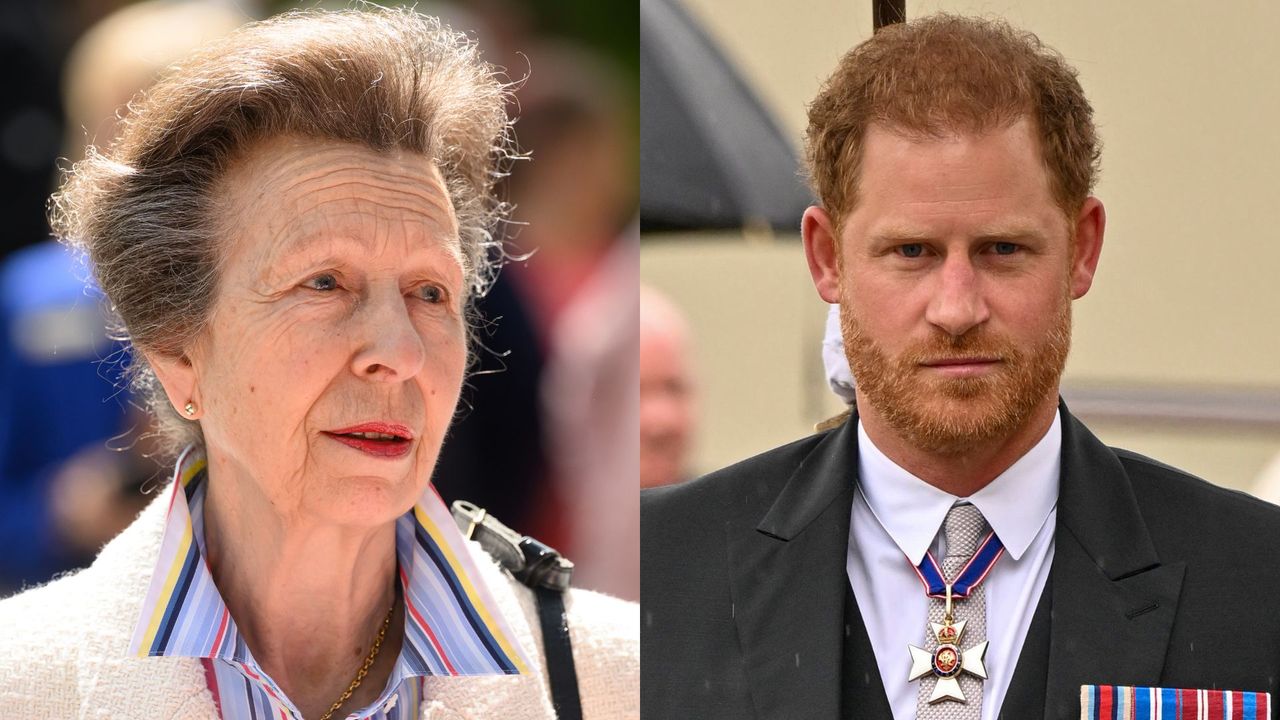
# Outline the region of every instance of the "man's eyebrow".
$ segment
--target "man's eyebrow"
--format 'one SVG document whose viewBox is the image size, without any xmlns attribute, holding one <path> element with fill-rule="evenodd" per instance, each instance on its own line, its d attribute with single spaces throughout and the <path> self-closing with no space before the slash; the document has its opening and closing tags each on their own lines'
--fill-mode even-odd
<svg viewBox="0 0 1280 720">
<path fill-rule="evenodd" d="M 1027 239 L 1041 240 L 1046 237 L 1045 233 L 1037 227 L 1029 225 L 1012 225 L 986 229 L 976 236 L 975 240 L 991 242 L 1029 240 Z"/>
<path fill-rule="evenodd" d="M 1032 239 L 1040 240 L 1045 238 L 1045 232 L 1033 225 L 1014 224 L 1002 226 L 994 226 L 982 229 L 973 239 L 988 242 L 1013 241 Z M 894 244 L 930 242 L 939 239 L 936 235 L 920 229 L 903 226 L 889 226 L 872 232 L 869 237 L 872 242 L 879 244 Z"/>
<path fill-rule="evenodd" d="M 903 226 L 889 226 L 873 231 L 869 236 L 872 241 L 879 244 L 888 243 L 907 243 L 926 242 L 935 239 L 934 235 L 920 229 Z"/>
</svg>

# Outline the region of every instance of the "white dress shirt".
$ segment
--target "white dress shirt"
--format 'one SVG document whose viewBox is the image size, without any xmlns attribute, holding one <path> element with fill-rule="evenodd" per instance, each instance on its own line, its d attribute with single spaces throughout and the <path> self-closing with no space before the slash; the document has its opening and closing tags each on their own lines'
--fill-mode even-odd
<svg viewBox="0 0 1280 720">
<path fill-rule="evenodd" d="M 896 465 L 873 444 L 859 421 L 859 485 L 852 506 L 846 570 L 865 625 L 895 720 L 915 720 L 920 680 L 907 682 L 912 660 L 907 645 L 925 646 L 928 612 L 925 590 L 914 568 L 931 549 L 937 558 L 945 556 L 941 527 L 949 508 L 959 499 L 928 484 Z M 982 720 L 996 719 L 1050 569 L 1060 475 L 1061 421 L 1057 414 L 1050 428 L 1035 446 L 987 486 L 965 500 L 977 506 L 1007 549 L 985 580 L 988 648 L 981 714 Z M 983 638 L 969 637 L 961 643 L 967 648 Z"/>
</svg>

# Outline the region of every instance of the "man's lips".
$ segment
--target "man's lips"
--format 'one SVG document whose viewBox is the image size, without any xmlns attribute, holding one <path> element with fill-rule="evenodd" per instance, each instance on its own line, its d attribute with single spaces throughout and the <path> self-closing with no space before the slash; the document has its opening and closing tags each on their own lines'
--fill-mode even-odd
<svg viewBox="0 0 1280 720">
<path fill-rule="evenodd" d="M 992 370 L 1001 362 L 998 358 L 984 357 L 975 357 L 971 358 L 942 358 L 930 360 L 920 364 L 925 367 L 949 377 L 972 377 L 982 375 Z"/>
<path fill-rule="evenodd" d="M 974 357 L 970 358 L 944 358 L 929 360 L 920 364 L 930 367 L 962 366 L 992 364 L 999 362 L 999 358 L 983 357 Z"/>
</svg>

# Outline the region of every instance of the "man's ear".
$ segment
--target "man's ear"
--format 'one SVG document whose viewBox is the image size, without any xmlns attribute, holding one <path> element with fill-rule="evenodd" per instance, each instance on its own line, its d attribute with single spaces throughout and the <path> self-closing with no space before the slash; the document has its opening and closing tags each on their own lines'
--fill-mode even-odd
<svg viewBox="0 0 1280 720">
<path fill-rule="evenodd" d="M 196 371 L 187 355 L 172 355 L 154 352 L 144 352 L 144 356 L 159 380 L 171 405 L 182 417 L 192 419 L 198 417 L 203 409 L 198 393 Z M 194 414 L 185 411 L 188 403 L 192 403 L 196 410 Z"/>
<path fill-rule="evenodd" d="M 1098 265 L 1102 248 L 1106 221 L 1104 208 L 1100 200 L 1091 196 L 1085 200 L 1076 219 L 1074 230 L 1075 245 L 1072 251 L 1071 281 L 1071 299 L 1078 299 L 1086 294 L 1090 288 Z"/>
<path fill-rule="evenodd" d="M 806 258 L 814 284 L 821 298 L 828 303 L 833 304 L 840 302 L 839 259 L 840 245 L 834 223 L 826 210 L 818 206 L 810 206 L 803 215 L 801 231 Z"/>
</svg>

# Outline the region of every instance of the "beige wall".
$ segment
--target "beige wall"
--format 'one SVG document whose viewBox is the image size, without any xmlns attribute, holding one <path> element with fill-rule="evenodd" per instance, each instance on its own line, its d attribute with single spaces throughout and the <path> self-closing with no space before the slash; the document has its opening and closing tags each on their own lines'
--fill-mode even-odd
<svg viewBox="0 0 1280 720">
<path fill-rule="evenodd" d="M 937 9 L 1001 16 L 1034 32 L 1072 61 L 1093 104 L 1104 143 L 1102 180 L 1097 190 L 1108 210 L 1106 245 L 1093 291 L 1076 305 L 1076 334 L 1066 384 L 1187 388 L 1226 386 L 1280 390 L 1280 311 L 1280 248 L 1274 219 L 1280 185 L 1280 134 L 1273 126 L 1280 110 L 1280 48 L 1272 39 L 1280 24 L 1280 3 L 1218 3 L 1143 1 L 907 2 L 910 18 Z M 809 285 L 800 246 L 792 239 L 752 244 L 721 238 L 655 242 L 646 237 L 641 274 L 689 308 L 700 342 L 698 358 L 706 375 L 705 432 L 697 463 L 705 470 L 797 437 L 833 407 L 822 384 L 818 346 L 824 309 Z M 870 0 L 806 1 L 805 12 L 779 12 L 777 3 L 739 0 L 686 0 L 799 145 L 806 105 L 842 53 L 870 34 Z M 1233 486 L 1246 488 L 1280 444 L 1276 428 L 1245 432 L 1214 426 L 1151 429 L 1095 419 L 1094 428 L 1109 439 Z"/>
</svg>

